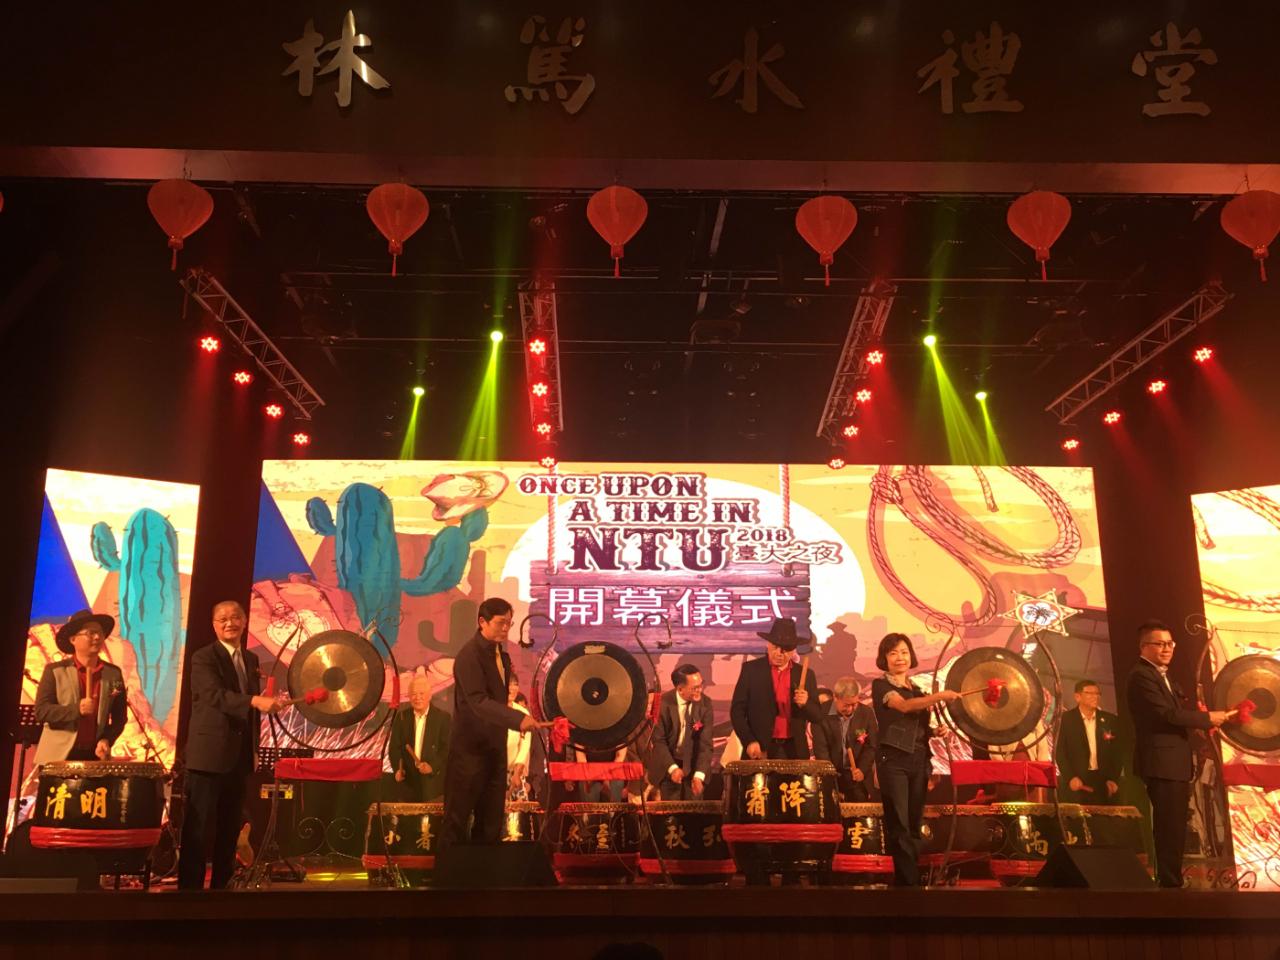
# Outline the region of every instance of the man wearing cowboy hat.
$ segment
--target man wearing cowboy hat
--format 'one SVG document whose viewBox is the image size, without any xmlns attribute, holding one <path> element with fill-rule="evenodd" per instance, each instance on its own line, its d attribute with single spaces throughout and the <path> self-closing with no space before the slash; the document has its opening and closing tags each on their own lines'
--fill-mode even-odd
<svg viewBox="0 0 1280 960">
<path fill-rule="evenodd" d="M 109 757 L 111 748 L 126 724 L 126 705 L 123 675 L 119 667 L 99 659 L 104 642 L 114 627 L 114 618 L 84 610 L 73 615 L 56 633 L 56 645 L 69 659 L 47 664 L 40 679 L 35 700 L 35 716 L 44 726 L 34 758 L 35 765 L 68 760 L 103 760 Z"/>
<path fill-rule="evenodd" d="M 774 619 L 770 632 L 757 634 L 767 642 L 766 656 L 746 662 L 741 670 L 732 699 L 730 713 L 733 728 L 742 744 L 744 759 L 809 759 L 808 723 L 821 721 L 823 710 L 819 703 L 816 679 L 812 671 L 804 671 L 792 655 L 800 643 L 794 618 Z"/>
</svg>

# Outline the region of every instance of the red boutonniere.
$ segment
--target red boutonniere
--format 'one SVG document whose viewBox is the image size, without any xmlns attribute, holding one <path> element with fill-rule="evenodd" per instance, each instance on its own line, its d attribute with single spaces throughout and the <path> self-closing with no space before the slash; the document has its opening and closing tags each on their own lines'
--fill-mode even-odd
<svg viewBox="0 0 1280 960">
<path fill-rule="evenodd" d="M 700 732 L 703 728 L 703 722 L 698 721 L 693 724 L 692 729 L 695 734 Z"/>
<path fill-rule="evenodd" d="M 1115 739 L 1115 735 L 1110 731 L 1108 730 L 1103 732 L 1103 739 L 1106 741 L 1110 741 Z"/>
<path fill-rule="evenodd" d="M 864 744 L 868 738 L 868 734 L 864 731 L 860 731 L 856 737 L 856 742 L 860 745 Z"/>
</svg>

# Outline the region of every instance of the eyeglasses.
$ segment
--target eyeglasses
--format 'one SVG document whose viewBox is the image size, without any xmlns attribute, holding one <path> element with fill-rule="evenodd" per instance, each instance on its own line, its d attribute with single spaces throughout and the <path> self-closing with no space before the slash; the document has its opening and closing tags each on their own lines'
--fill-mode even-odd
<svg viewBox="0 0 1280 960">
<path fill-rule="evenodd" d="M 245 621 L 245 617 L 241 615 L 235 615 L 221 618 L 216 618 L 213 622 L 220 625 L 231 623 L 241 623 Z"/>
<path fill-rule="evenodd" d="M 1159 649 L 1172 649 L 1176 647 L 1176 642 L 1172 641 L 1148 641 L 1143 645 L 1155 647 Z"/>
</svg>

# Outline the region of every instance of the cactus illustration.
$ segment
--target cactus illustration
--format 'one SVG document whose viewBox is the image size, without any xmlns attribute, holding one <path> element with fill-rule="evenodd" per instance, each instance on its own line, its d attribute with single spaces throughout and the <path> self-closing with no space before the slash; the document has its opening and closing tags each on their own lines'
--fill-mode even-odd
<svg viewBox="0 0 1280 960">
<path fill-rule="evenodd" d="M 122 548 L 118 551 L 114 534 L 108 524 L 99 521 L 92 527 L 90 540 L 91 554 L 101 568 L 119 574 L 118 595 L 118 634 L 132 644 L 136 653 L 140 684 L 155 717 L 163 723 L 175 702 L 184 639 L 176 531 L 168 519 L 150 508 L 140 508 L 130 517 L 124 528 Z"/>
<path fill-rule="evenodd" d="M 335 553 L 339 586 L 351 593 L 363 626 L 377 621 L 388 643 L 394 645 L 397 640 L 401 592 L 419 598 L 456 588 L 464 573 L 471 546 L 488 528 L 488 512 L 482 507 L 463 517 L 458 525 L 445 527 L 434 536 L 418 576 L 402 579 L 391 501 L 384 492 L 366 483 L 353 483 L 339 496 L 336 522 L 323 498 L 311 498 L 305 506 L 306 517 L 311 530 L 323 536 L 335 536 Z"/>
</svg>

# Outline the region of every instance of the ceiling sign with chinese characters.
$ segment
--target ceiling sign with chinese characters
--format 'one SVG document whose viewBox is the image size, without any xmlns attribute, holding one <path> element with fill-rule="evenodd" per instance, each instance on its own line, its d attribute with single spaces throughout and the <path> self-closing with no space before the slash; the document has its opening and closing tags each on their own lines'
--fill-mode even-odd
<svg viewBox="0 0 1280 960">
<path fill-rule="evenodd" d="M 31 172 L 56 161 L 84 176 L 111 160 L 148 161 L 146 150 L 182 152 L 228 177 L 359 179 L 378 183 L 390 157 L 415 182 L 599 186 L 624 173 L 634 185 L 696 186 L 726 174 L 706 161 L 732 162 L 733 186 L 838 187 L 877 189 L 960 164 L 1075 164 L 1085 181 L 1104 164 L 1267 164 L 1280 160 L 1280 129 L 1270 122 L 1276 16 L 1267 6 L 1188 3 L 1033 5 L 1003 0 L 913 6 L 910 17 L 889 1 L 856 4 L 816 1 L 776 10 L 754 4 L 604 3 L 501 5 L 393 0 L 362 7 L 326 0 L 254 4 L 231 0 L 192 30 L 183 11 L 154 1 L 131 5 L 127 30 L 112 5 L 86 6 L 69 32 L 31 7 L 12 12 L 9 34 L 25 38 L 6 52 L 10 72 L 25 78 L 0 133 L 0 174 Z M 1009 170 L 1011 192 L 1028 189 L 1027 171 Z M 99 38 L 112 37 L 107 67 Z M 1173 177 L 1164 189 L 1189 189 Z M 316 167 L 335 154 L 344 162 Z"/>
</svg>

